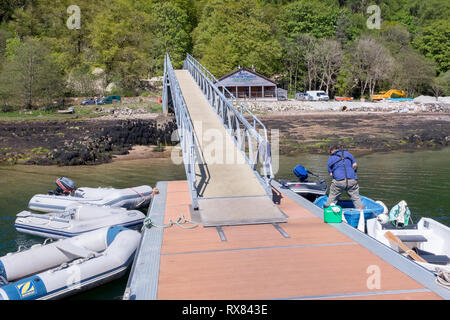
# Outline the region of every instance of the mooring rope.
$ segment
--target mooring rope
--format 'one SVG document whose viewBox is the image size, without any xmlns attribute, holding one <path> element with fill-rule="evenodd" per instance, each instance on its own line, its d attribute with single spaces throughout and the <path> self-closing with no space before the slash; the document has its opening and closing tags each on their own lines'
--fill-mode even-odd
<svg viewBox="0 0 450 320">
<path fill-rule="evenodd" d="M 437 269 L 437 273 L 436 282 L 440 285 L 448 289 L 450 289 L 450 274 L 447 272 L 441 269 Z"/>
<path fill-rule="evenodd" d="M 179 227 L 186 229 L 192 229 L 197 227 L 199 223 L 196 223 L 190 220 L 186 219 L 184 215 L 180 215 L 176 221 L 174 221 L 170 219 L 168 224 L 158 225 L 153 223 L 153 222 L 150 217 L 146 217 L 143 222 L 143 226 L 141 230 L 141 231 L 145 229 L 146 228 L 156 227 L 157 228 L 167 228 L 176 225 Z M 192 224 L 188 226 L 185 225 L 188 224 Z"/>
</svg>

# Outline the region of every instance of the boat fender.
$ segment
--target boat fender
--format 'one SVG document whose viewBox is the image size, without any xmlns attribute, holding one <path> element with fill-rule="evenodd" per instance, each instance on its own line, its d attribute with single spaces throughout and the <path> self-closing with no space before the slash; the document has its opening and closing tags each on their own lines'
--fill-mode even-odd
<svg viewBox="0 0 450 320">
<path fill-rule="evenodd" d="M 382 201 L 378 200 L 377 199 L 376 203 L 380 204 L 383 208 L 383 213 L 382 213 L 377 216 L 377 220 L 382 224 L 389 222 L 389 218 L 388 213 L 389 211 L 387 207 Z"/>
<path fill-rule="evenodd" d="M 381 214 L 388 214 L 389 211 L 387 207 L 384 203 L 385 202 L 383 202 L 379 200 L 376 200 L 378 201 L 374 201 L 379 204 L 383 207 L 383 213 Z"/>
</svg>

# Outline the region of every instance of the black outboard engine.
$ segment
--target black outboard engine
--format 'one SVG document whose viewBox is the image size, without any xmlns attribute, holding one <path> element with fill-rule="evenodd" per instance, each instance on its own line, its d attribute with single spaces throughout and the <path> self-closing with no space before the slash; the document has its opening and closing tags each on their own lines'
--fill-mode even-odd
<svg viewBox="0 0 450 320">
<path fill-rule="evenodd" d="M 76 189 L 75 184 L 71 179 L 65 177 L 61 177 L 56 179 L 55 183 L 57 187 L 54 191 L 49 191 L 49 194 L 58 195 L 68 195 L 70 194 Z"/>
<path fill-rule="evenodd" d="M 304 167 L 300 165 L 298 165 L 293 169 L 293 173 L 296 175 L 300 182 L 304 182 L 307 181 L 308 177 L 308 170 Z"/>
</svg>

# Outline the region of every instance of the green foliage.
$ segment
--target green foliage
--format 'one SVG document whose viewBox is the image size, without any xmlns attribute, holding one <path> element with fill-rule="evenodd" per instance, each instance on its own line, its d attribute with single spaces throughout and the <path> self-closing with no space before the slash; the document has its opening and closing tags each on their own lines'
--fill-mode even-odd
<svg viewBox="0 0 450 320">
<path fill-rule="evenodd" d="M 292 37 L 298 34 L 303 34 L 307 33 L 317 38 L 334 37 L 336 33 L 336 29 L 341 10 L 331 2 L 327 3 L 322 1 L 315 1 L 313 2 L 304 0 L 302 1 L 295 1 L 285 6 L 280 13 L 277 23 L 281 34 L 286 37 Z"/>
<path fill-rule="evenodd" d="M 273 36 L 271 26 L 267 21 L 263 10 L 256 0 L 242 1 L 220 0 L 212 0 L 207 3 L 203 9 L 199 25 L 194 31 L 194 45 L 193 54 L 217 76 L 221 76 L 235 69 L 240 65 L 248 67 L 254 66 L 258 72 L 265 74 L 273 74 L 277 69 L 277 64 L 281 54 L 280 44 Z"/>
<path fill-rule="evenodd" d="M 32 108 L 36 103 L 38 99 L 43 99 L 45 103 L 49 103 L 51 99 L 60 95 L 63 87 L 63 75 L 59 70 L 46 46 L 42 41 L 32 38 L 27 38 L 17 45 L 14 41 L 8 42 L 7 49 L 10 52 L 8 57 L 7 62 L 0 75 L 0 91 L 3 96 L 10 96 L 18 100 L 28 108 Z M 13 48 L 8 47 L 13 43 Z"/>
<path fill-rule="evenodd" d="M 439 20 L 434 22 L 429 26 L 423 29 L 423 31 L 414 41 L 415 47 L 423 53 L 427 57 L 434 60 L 438 65 L 439 72 L 444 73 L 449 70 L 450 64 L 450 22 L 447 18 L 446 20 Z"/>
<path fill-rule="evenodd" d="M 367 85 L 373 90 L 385 90 L 394 85 L 413 94 L 424 94 L 430 91 L 443 92 L 444 79 L 449 70 L 450 48 L 450 2 L 446 0 L 255 0 L 95 0 L 6 0 L 0 2 L 0 71 L 2 84 L 0 95 L 2 107 L 9 110 L 12 106 L 44 104 L 58 95 L 97 95 L 100 88 L 114 82 L 117 91 L 130 95 L 141 94 L 139 80 L 162 75 L 164 54 L 169 53 L 175 67 L 180 69 L 187 52 L 192 53 L 216 76 L 221 76 L 241 66 L 253 67 L 264 75 L 283 80 L 291 93 L 313 86 L 323 86 L 323 63 L 316 65 L 317 70 L 312 70 L 317 79 L 311 81 L 311 62 L 317 63 L 311 56 L 313 51 L 308 50 L 308 39 L 324 39 L 323 50 L 330 50 L 332 41 L 337 40 L 345 58 L 336 74 L 331 77 L 330 90 L 343 96 L 367 91 L 354 81 L 366 77 L 356 74 L 349 59 L 357 41 L 369 35 L 381 46 L 387 49 L 394 60 L 391 76 Z M 45 47 L 34 51 L 47 56 L 37 62 L 50 75 L 48 81 L 40 77 L 36 82 L 38 90 L 32 90 L 31 99 L 25 99 L 23 92 L 30 91 L 11 72 L 24 68 L 25 50 L 23 45 L 31 41 Z M 381 8 L 382 30 L 368 30 L 366 24 L 369 15 L 367 7 L 376 3 Z M 79 6 L 81 13 L 81 28 L 72 30 L 65 25 L 70 15 L 66 9 L 73 4 Z M 104 70 L 101 76 L 92 75 L 92 71 L 99 68 Z"/>
</svg>

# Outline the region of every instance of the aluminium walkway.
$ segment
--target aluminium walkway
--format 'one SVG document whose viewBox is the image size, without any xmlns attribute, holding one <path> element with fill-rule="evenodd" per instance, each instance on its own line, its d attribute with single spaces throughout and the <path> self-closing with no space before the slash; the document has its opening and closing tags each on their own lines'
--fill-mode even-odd
<svg viewBox="0 0 450 320">
<path fill-rule="evenodd" d="M 175 70 L 175 74 L 188 110 L 202 154 L 203 163 L 202 168 L 197 166 L 198 171 L 204 173 L 198 184 L 199 204 L 200 215 L 204 226 L 217 226 L 262 223 L 285 222 L 286 218 L 272 202 L 263 186 L 251 168 L 246 162 L 241 152 L 219 118 L 190 74 L 188 70 Z"/>
</svg>

